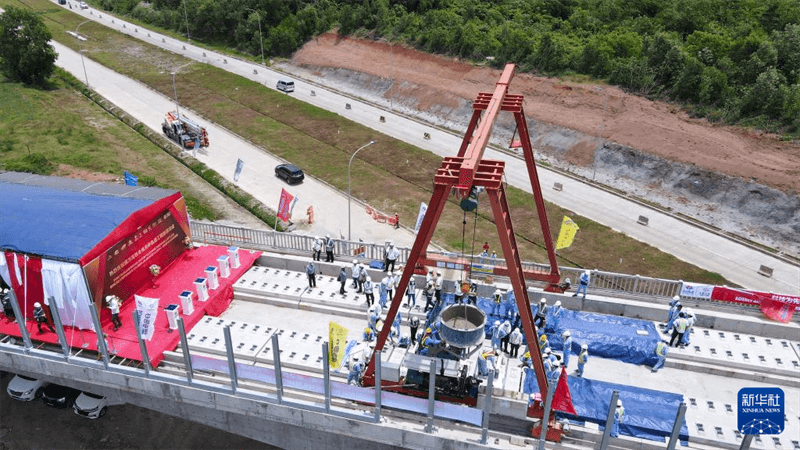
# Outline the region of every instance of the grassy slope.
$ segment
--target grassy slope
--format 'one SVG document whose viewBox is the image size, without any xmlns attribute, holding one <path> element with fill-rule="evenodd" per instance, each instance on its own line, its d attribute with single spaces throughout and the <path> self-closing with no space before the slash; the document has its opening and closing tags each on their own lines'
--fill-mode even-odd
<svg viewBox="0 0 800 450">
<path fill-rule="evenodd" d="M 0 124 L 0 167 L 10 170 L 35 171 L 42 174 L 63 175 L 76 171 L 89 172 L 96 179 L 122 178 L 124 170 L 137 174 L 141 180 L 155 180 L 158 184 L 183 191 L 193 217 L 215 219 L 219 217 L 218 213 L 195 198 L 189 185 L 183 181 L 189 171 L 167 154 L 68 85 L 61 77 L 71 77 L 59 69 L 51 80 L 50 88 L 46 90 L 35 89 L 3 80 L 0 84 L 0 103 L 3 107 Z M 33 164 L 27 155 L 42 155 L 45 159 Z"/>
<path fill-rule="evenodd" d="M 353 151 L 371 139 L 380 141 L 360 154 L 353 166 L 352 194 L 388 213 L 398 212 L 406 224 L 415 219 L 419 203 L 430 199 L 433 175 L 441 160 L 433 154 L 380 134 L 375 131 L 242 78 L 205 64 L 195 63 L 183 70 L 176 82 L 182 103 L 272 152 L 302 167 L 309 173 L 340 189 L 347 188 L 347 162 Z M 582 229 L 572 248 L 561 251 L 560 263 L 635 274 L 713 283 L 726 283 L 719 275 L 705 271 L 555 205 L 548 204 L 547 211 L 552 231 L 557 232 L 563 215 L 570 215 Z M 141 81 L 168 96 L 172 95 L 170 70 L 184 64 L 189 60 L 117 33 L 95 23 L 86 23 L 80 30 L 90 38 L 85 46 L 90 57 L 119 72 Z M 522 257 L 527 260 L 546 261 L 532 196 L 510 187 L 508 196 Z M 462 213 L 455 205 L 446 208 L 434 237 L 435 242 L 460 251 L 464 230 L 467 251 L 473 247 L 473 217 L 468 216 L 466 230 L 462 229 Z M 27 4 L 46 13 L 46 22 L 59 42 L 77 49 L 77 41 L 64 32 L 75 28 L 82 19 L 43 0 L 30 0 Z M 488 205 L 484 200 L 479 209 L 480 216 L 474 232 L 475 249 L 479 251 L 484 240 L 497 250 L 499 243 Z M 0 0 L 0 5 L 11 4 L 12 0 Z"/>
</svg>

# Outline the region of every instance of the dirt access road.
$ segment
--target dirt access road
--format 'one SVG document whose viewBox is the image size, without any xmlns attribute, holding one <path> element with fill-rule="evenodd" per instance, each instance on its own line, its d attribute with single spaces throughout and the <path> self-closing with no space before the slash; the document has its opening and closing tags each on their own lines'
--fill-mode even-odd
<svg viewBox="0 0 800 450">
<path fill-rule="evenodd" d="M 632 95 L 612 86 L 566 84 L 558 79 L 518 74 L 512 84 L 512 93 L 524 94 L 526 115 L 539 122 L 573 129 L 590 136 L 597 136 L 665 158 L 760 182 L 786 192 L 800 192 L 800 144 L 781 141 L 770 135 L 731 127 L 714 125 L 705 120 L 691 118 L 677 106 Z M 306 44 L 292 59 L 292 65 L 340 68 L 396 80 L 385 95 L 421 111 L 432 111 L 447 121 L 447 114 L 475 98 L 475 92 L 491 92 L 501 72 L 493 69 L 481 67 L 381 42 L 337 37 L 334 33 L 327 33 Z M 566 153 L 569 163 L 590 165 L 592 148 L 587 145 L 575 145 Z"/>
</svg>

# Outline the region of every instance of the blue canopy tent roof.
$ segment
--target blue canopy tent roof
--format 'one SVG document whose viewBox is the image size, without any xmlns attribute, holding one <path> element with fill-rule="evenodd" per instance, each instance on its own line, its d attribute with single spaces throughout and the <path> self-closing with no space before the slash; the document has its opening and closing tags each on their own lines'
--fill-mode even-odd
<svg viewBox="0 0 800 450">
<path fill-rule="evenodd" d="M 106 183 L 94 183 L 58 177 L 47 177 L 10 172 L 0 174 L 0 248 L 65 261 L 76 262 L 87 253 L 133 213 L 163 198 L 173 195 L 176 191 L 157 188 L 145 188 Z"/>
</svg>

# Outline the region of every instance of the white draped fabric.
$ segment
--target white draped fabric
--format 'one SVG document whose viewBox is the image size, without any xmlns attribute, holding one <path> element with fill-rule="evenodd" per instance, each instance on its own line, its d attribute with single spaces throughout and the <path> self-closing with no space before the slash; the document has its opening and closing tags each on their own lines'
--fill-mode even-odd
<svg viewBox="0 0 800 450">
<path fill-rule="evenodd" d="M 78 264 L 42 259 L 42 283 L 45 298 L 54 297 L 59 314 L 64 326 L 73 326 L 83 330 L 94 330 L 92 318 L 89 306 L 91 302 L 83 272 Z"/>
<path fill-rule="evenodd" d="M 9 267 L 6 260 L 5 253 L 0 249 L 0 275 L 6 284 L 6 285 L 11 286 L 11 281 L 10 276 Z"/>
</svg>

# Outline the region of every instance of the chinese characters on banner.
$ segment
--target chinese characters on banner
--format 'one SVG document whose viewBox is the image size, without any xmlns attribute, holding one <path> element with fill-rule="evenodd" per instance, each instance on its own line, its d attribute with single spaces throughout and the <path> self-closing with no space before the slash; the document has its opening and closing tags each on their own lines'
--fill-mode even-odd
<svg viewBox="0 0 800 450">
<path fill-rule="evenodd" d="M 331 370 L 335 370 L 341 367 L 345 353 L 347 341 L 347 329 L 334 322 L 329 322 L 329 363 Z"/>
<path fill-rule="evenodd" d="M 154 333 L 154 327 L 157 316 L 158 308 L 158 298 L 151 298 L 135 295 L 136 309 L 139 315 L 139 328 L 142 339 L 151 340 Z"/>
<path fill-rule="evenodd" d="M 277 216 L 281 221 L 288 222 L 291 218 L 293 209 L 298 199 L 287 191 L 282 188 L 278 207 L 277 212 Z"/>
</svg>

